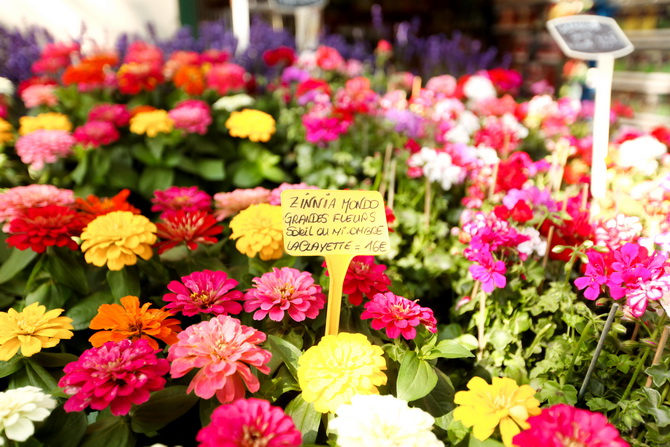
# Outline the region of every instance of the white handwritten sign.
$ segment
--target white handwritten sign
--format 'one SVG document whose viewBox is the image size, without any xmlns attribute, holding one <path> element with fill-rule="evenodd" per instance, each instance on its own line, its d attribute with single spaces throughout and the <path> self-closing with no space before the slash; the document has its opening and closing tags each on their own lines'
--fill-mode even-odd
<svg viewBox="0 0 670 447">
<path fill-rule="evenodd" d="M 633 45 L 614 19 L 608 17 L 589 15 L 579 15 L 553 19 L 547 22 L 547 26 L 550 33 L 567 56 L 587 60 L 594 60 L 603 55 L 608 55 L 617 58 L 630 54 L 634 49 Z"/>
</svg>

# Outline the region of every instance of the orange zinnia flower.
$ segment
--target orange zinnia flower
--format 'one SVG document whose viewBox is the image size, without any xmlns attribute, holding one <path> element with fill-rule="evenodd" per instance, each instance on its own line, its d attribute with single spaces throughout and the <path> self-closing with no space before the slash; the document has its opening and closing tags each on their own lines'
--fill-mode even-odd
<svg viewBox="0 0 670 447">
<path fill-rule="evenodd" d="M 123 189 L 116 195 L 110 198 L 100 198 L 92 194 L 89 195 L 85 198 L 75 198 L 75 208 L 79 210 L 85 216 L 84 220 L 88 223 L 96 217 L 102 215 L 115 211 L 129 211 L 136 215 L 142 212 L 127 202 L 127 199 L 130 193 L 129 189 Z"/>
<path fill-rule="evenodd" d="M 173 80 L 175 86 L 183 89 L 187 94 L 196 96 L 202 94 L 205 88 L 204 77 L 200 67 L 192 65 L 186 65 L 179 68 L 175 74 Z"/>
<path fill-rule="evenodd" d="M 88 339 L 94 347 L 98 347 L 109 341 L 119 341 L 125 339 L 137 340 L 145 338 L 154 349 L 159 349 L 158 343 L 151 336 L 171 345 L 178 341 L 177 334 L 182 330 L 179 326 L 179 320 L 170 317 L 174 315 L 163 309 L 149 309 L 152 303 L 144 303 L 140 309 L 139 297 L 134 296 L 121 297 L 121 304 L 104 304 L 99 307 L 98 313 L 90 323 L 90 328 L 95 330 L 108 329 L 94 334 Z"/>
</svg>

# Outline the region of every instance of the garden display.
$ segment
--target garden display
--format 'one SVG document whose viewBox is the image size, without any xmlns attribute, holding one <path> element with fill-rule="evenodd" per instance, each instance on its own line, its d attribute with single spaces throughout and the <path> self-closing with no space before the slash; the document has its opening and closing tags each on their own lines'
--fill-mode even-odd
<svg viewBox="0 0 670 447">
<path fill-rule="evenodd" d="M 618 125 L 618 119 L 631 113 L 623 104 L 612 105 L 606 198 L 596 201 L 589 195 L 593 102 L 555 96 L 546 82 L 532 85 L 533 96 L 521 96 L 522 76 L 462 36 L 419 39 L 405 23 L 391 42 L 383 40 L 373 49 L 347 44 L 331 34 L 316 51 L 297 54 L 291 37 L 255 22 L 248 51 L 236 55 L 232 34 L 211 24 L 201 27 L 197 39 L 184 30 L 170 41 L 122 39 L 115 48 L 53 41 L 36 29 L 23 34 L 5 29 L 0 42 L 6 57 L 0 72 L 0 310 L 0 444 L 30 446 L 326 446 L 609 447 L 670 445 L 670 358 L 667 354 L 670 302 L 670 128 L 642 130 Z M 374 245 L 377 256 L 350 254 L 344 267 L 325 257 L 287 254 L 308 246 L 285 246 L 287 228 L 319 223 L 319 214 L 287 215 L 286 197 L 322 197 L 323 190 L 338 191 L 333 197 L 381 197 L 377 211 L 340 216 L 336 228 L 350 229 L 369 218 L 390 243 Z M 337 321 L 327 321 L 327 309 L 334 299 L 342 299 Z M 341 275 L 341 294 L 330 292 Z"/>
</svg>

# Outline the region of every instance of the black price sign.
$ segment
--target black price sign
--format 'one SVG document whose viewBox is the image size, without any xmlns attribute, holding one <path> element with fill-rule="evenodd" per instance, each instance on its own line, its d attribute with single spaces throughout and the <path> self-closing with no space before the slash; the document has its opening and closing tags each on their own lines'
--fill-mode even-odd
<svg viewBox="0 0 670 447">
<path fill-rule="evenodd" d="M 579 15 L 552 19 L 546 23 L 550 33 L 567 56 L 580 59 L 591 60 L 597 59 L 599 55 L 608 55 L 614 58 L 618 58 L 631 53 L 635 48 L 614 19 L 607 17 L 588 15 Z"/>
<path fill-rule="evenodd" d="M 320 7 L 325 6 L 328 0 L 269 0 L 272 7 L 279 9 L 289 10 L 301 7 Z"/>
</svg>

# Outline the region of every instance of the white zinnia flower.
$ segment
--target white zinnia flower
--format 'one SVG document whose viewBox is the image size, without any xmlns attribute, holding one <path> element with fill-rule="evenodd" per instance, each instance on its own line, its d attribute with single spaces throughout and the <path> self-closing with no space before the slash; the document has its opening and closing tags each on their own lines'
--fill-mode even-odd
<svg viewBox="0 0 670 447">
<path fill-rule="evenodd" d="M 465 83 L 463 87 L 463 93 L 467 98 L 476 102 L 483 100 L 497 98 L 497 93 L 495 87 L 489 78 L 479 75 L 472 75 Z"/>
<path fill-rule="evenodd" d="M 648 175 L 652 175 L 658 168 L 658 164 L 657 160 L 667 152 L 667 147 L 653 136 L 643 136 L 623 142 L 619 147 L 618 165 L 621 167 L 633 167 Z"/>
<path fill-rule="evenodd" d="M 3 77 L 0 77 L 0 95 L 4 95 L 11 96 L 14 92 L 14 85 L 11 80 L 8 79 Z"/>
<path fill-rule="evenodd" d="M 434 418 L 423 410 L 416 408 L 410 408 L 405 401 L 390 395 L 385 396 L 373 395 L 356 395 L 351 400 L 351 404 L 343 404 L 337 409 L 335 418 L 329 423 L 328 430 L 337 435 L 337 446 L 342 447 L 442 447 L 445 445 L 431 432 L 434 422 Z"/>
<path fill-rule="evenodd" d="M 31 386 L 8 390 L 0 393 L 0 433 L 4 432 L 5 435 L 8 439 L 20 442 L 26 441 L 35 431 L 33 421 L 42 421 L 48 417 L 51 412 L 56 406 L 57 402 L 49 395 L 44 393 L 41 389 Z"/>
<path fill-rule="evenodd" d="M 224 96 L 218 99 L 211 107 L 215 110 L 225 110 L 230 112 L 236 110 L 240 108 L 249 106 L 253 104 L 254 100 L 251 96 L 242 93 L 228 96 Z"/>
</svg>

